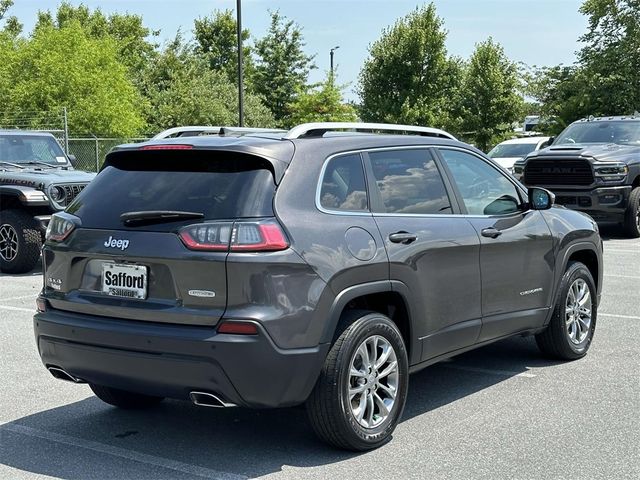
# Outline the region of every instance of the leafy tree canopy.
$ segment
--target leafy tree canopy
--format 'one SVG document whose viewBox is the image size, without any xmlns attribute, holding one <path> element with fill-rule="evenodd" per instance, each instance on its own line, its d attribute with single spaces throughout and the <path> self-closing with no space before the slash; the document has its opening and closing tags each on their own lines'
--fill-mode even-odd
<svg viewBox="0 0 640 480">
<path fill-rule="evenodd" d="M 487 151 L 490 146 L 503 140 L 513 134 L 513 123 L 521 119 L 524 105 L 522 97 L 519 92 L 518 66 L 507 58 L 502 47 L 490 38 L 486 41 L 478 44 L 471 57 L 465 75 L 462 88 L 463 129 L 468 132 L 474 143 L 479 149 Z"/>
<path fill-rule="evenodd" d="M 361 98 L 361 113 L 364 120 L 417 124 L 444 127 L 448 127 L 455 122 L 455 101 L 461 81 L 462 65 L 460 61 L 448 57 L 445 45 L 446 35 L 441 18 L 437 16 L 435 5 L 432 3 L 418 8 L 389 28 L 384 30 L 381 37 L 369 47 L 370 56 L 365 62 L 360 74 L 359 91 Z"/>
<path fill-rule="evenodd" d="M 153 31 L 144 25 L 142 16 L 126 13 L 114 13 L 107 16 L 99 9 L 91 10 L 83 4 L 75 6 L 64 0 L 54 14 L 49 11 L 39 11 L 35 29 L 36 33 L 40 28 L 54 28 L 61 29 L 77 21 L 84 30 L 87 36 L 94 39 L 102 39 L 109 38 L 115 42 L 119 59 L 130 69 L 131 74 L 135 76 L 145 65 L 148 60 L 154 56 L 157 45 L 148 39 L 159 35 L 159 31 Z"/>
<path fill-rule="evenodd" d="M 355 122 L 358 118 L 355 108 L 351 105 L 344 103 L 342 96 L 342 89 L 334 83 L 333 75 L 330 74 L 326 80 L 320 84 L 313 86 L 306 91 L 299 94 L 289 106 L 290 116 L 289 120 L 291 125 L 313 122 Z"/>
<path fill-rule="evenodd" d="M 237 43 L 237 25 L 235 14 L 230 10 L 217 10 L 209 17 L 199 18 L 194 21 L 194 33 L 196 44 L 195 53 L 205 56 L 211 69 L 215 71 L 224 72 L 230 82 L 237 83 L 237 56 L 238 52 Z M 242 33 L 243 47 L 243 60 L 244 74 L 246 81 L 251 78 L 253 70 L 253 61 L 251 55 L 251 49 L 246 43 L 250 37 L 249 30 L 243 29 Z"/>
<path fill-rule="evenodd" d="M 38 128 L 47 121 L 39 116 L 45 116 L 52 112 L 60 112 L 63 106 L 68 108 L 70 131 L 77 133 L 97 132 L 102 135 L 129 136 L 136 134 L 143 128 L 144 123 L 141 113 L 142 99 L 127 76 L 127 69 L 118 61 L 118 50 L 114 41 L 109 38 L 99 39 L 89 38 L 79 22 L 72 22 L 60 28 L 42 26 L 36 30 L 30 38 L 13 41 L 0 41 L 0 56 L 3 60 L 0 69 L 0 100 L 5 107 L 10 106 L 13 111 L 27 113 L 33 128 Z"/>
<path fill-rule="evenodd" d="M 310 70 L 314 68 L 313 57 L 305 54 L 303 49 L 305 45 L 301 29 L 298 25 L 282 16 L 276 11 L 270 13 L 271 21 L 269 30 L 265 37 L 255 42 L 255 51 L 257 58 L 253 83 L 255 91 L 264 99 L 279 125 L 288 125 L 289 106 L 294 100 L 298 92 L 304 90 Z"/>
<path fill-rule="evenodd" d="M 158 56 L 151 67 L 146 71 L 144 85 L 151 105 L 148 119 L 150 130 L 157 131 L 181 125 L 238 125 L 237 96 L 237 88 L 229 80 L 224 72 L 211 70 L 206 60 L 193 54 L 194 46 L 186 44 L 179 35 Z M 246 126 L 271 127 L 275 124 L 272 114 L 258 96 L 248 93 L 245 97 L 245 122 Z"/>
</svg>

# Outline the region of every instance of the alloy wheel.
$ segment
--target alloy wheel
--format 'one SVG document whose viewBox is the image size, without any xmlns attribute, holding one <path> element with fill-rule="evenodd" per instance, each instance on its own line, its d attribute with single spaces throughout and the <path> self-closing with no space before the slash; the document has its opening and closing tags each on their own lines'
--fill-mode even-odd
<svg viewBox="0 0 640 480">
<path fill-rule="evenodd" d="M 13 261 L 17 255 L 19 243 L 18 242 L 18 235 L 15 229 L 10 224 L 4 224 L 0 226 L 0 256 L 4 261 L 9 262 Z"/>
<path fill-rule="evenodd" d="M 582 343 L 587 337 L 591 328 L 592 312 L 592 305 L 591 292 L 589 287 L 585 280 L 578 278 L 571 285 L 567 294 L 565 306 L 565 322 L 567 334 L 569 339 L 573 344 L 578 345 Z"/>
<path fill-rule="evenodd" d="M 390 342 L 382 336 L 374 335 L 364 340 L 356 350 L 351 359 L 348 386 L 348 397 L 352 415 L 361 427 L 370 429 L 379 426 L 388 418 L 394 407 L 398 391 L 399 371 L 396 352 Z"/>
</svg>

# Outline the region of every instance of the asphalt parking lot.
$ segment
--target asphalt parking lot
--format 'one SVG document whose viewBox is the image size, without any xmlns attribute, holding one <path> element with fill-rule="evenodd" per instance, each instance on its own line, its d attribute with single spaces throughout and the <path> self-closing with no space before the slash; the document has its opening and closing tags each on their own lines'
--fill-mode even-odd
<svg viewBox="0 0 640 480">
<path fill-rule="evenodd" d="M 362 455 L 328 449 L 313 436 L 302 408 L 265 411 L 206 409 L 171 400 L 145 412 L 118 411 L 95 399 L 86 385 L 75 385 L 53 379 L 40 363 L 32 333 L 33 302 L 42 282 L 41 272 L 18 276 L 0 275 L 0 364 L 3 368 L 0 392 L 0 478 L 116 479 L 187 479 L 204 478 L 237 479 L 260 477 L 279 479 L 338 478 L 398 479 L 473 478 L 553 479 L 640 478 L 640 240 L 623 239 L 616 230 L 605 230 L 605 283 L 594 342 L 587 358 L 567 364 L 542 359 L 532 339 L 520 338 L 503 341 L 434 366 L 411 377 L 409 395 L 404 417 L 389 445 Z"/>
</svg>

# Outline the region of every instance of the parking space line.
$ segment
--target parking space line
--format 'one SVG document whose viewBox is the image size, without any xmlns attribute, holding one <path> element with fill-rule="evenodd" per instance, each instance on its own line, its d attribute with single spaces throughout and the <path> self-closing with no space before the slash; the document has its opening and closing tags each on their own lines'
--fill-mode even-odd
<svg viewBox="0 0 640 480">
<path fill-rule="evenodd" d="M 640 316 L 621 315 L 617 314 L 613 314 L 601 313 L 599 311 L 598 316 L 602 316 L 616 318 L 632 319 L 636 320 L 640 320 Z"/>
<path fill-rule="evenodd" d="M 621 275 L 611 274 L 606 274 L 603 276 L 608 277 L 622 278 L 635 279 L 640 279 L 640 276 Z"/>
<path fill-rule="evenodd" d="M 14 311 L 18 311 L 31 313 L 35 313 L 35 308 L 28 309 L 26 308 L 16 307 L 10 306 L 0 305 L 0 309 L 2 309 Z"/>
<path fill-rule="evenodd" d="M 505 371 L 506 370 L 487 369 L 474 367 L 470 367 L 448 363 L 441 363 L 440 366 L 447 368 L 478 373 L 482 373 L 504 377 L 516 377 L 533 378 L 537 376 L 532 373 L 525 372 Z"/>
<path fill-rule="evenodd" d="M 609 249 L 605 248 L 604 251 L 604 253 L 623 253 L 636 254 L 640 254 L 640 249 L 636 250 L 627 250 Z"/>
<path fill-rule="evenodd" d="M 81 448 L 144 464 L 171 470 L 178 472 L 211 479 L 226 480 L 246 480 L 248 477 L 241 475 L 218 471 L 153 455 L 145 454 L 110 445 L 70 436 L 37 429 L 23 425 L 13 424 L 0 425 L 0 430 L 3 430 L 74 447 Z"/>
</svg>

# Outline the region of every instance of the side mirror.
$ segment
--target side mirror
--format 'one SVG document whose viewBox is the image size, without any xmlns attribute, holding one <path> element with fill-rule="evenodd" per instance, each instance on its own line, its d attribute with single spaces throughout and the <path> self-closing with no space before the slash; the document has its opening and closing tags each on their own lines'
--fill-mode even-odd
<svg viewBox="0 0 640 480">
<path fill-rule="evenodd" d="M 549 139 L 541 144 L 540 149 L 546 148 L 552 145 L 555 139 L 555 137 L 550 137 Z"/>
<path fill-rule="evenodd" d="M 543 188 L 537 187 L 532 187 L 528 189 L 529 203 L 529 207 L 534 210 L 543 210 L 550 209 L 554 205 L 555 201 L 555 195 L 551 192 Z"/>
<path fill-rule="evenodd" d="M 72 154 L 68 154 L 67 157 L 72 166 L 75 167 L 77 162 L 77 160 L 76 156 Z"/>
</svg>

